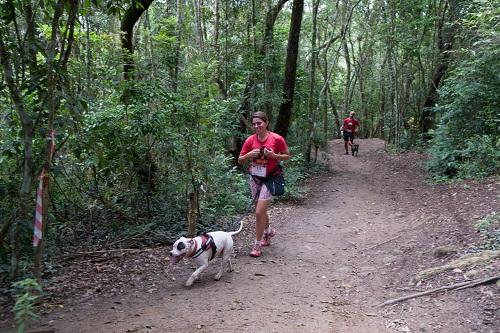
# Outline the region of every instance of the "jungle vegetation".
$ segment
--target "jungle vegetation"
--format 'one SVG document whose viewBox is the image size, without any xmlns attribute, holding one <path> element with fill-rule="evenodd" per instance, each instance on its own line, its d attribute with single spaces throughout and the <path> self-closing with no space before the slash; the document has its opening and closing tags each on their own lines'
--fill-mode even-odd
<svg viewBox="0 0 500 333">
<path fill-rule="evenodd" d="M 0 274 L 3 282 L 16 281 L 26 276 L 41 277 L 50 267 L 50 259 L 76 248 L 101 249 L 169 241 L 187 230 L 188 222 L 201 226 L 222 227 L 243 212 L 249 202 L 245 174 L 235 163 L 242 141 L 251 132 L 249 117 L 253 111 L 266 111 L 270 117 L 273 130 L 286 137 L 294 157 L 287 163 L 287 181 L 290 187 L 297 187 L 328 141 L 339 136 L 340 121 L 353 109 L 362 123 L 360 136 L 383 138 L 394 150 L 421 149 L 430 153 L 429 170 L 436 179 L 483 177 L 498 173 L 500 162 L 499 126 L 500 122 L 500 9 L 499 0 L 231 0 L 1 0 L 0 9 Z M 42 242 L 33 250 L 32 242 L 36 192 L 41 185 L 44 229 Z"/>
</svg>

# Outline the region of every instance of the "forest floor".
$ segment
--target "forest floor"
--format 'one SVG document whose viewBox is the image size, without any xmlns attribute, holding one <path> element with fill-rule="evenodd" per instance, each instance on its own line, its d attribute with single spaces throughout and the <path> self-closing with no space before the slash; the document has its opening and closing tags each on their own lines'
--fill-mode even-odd
<svg viewBox="0 0 500 333">
<path fill-rule="evenodd" d="M 244 231 L 235 237 L 235 254 L 232 260 L 234 271 L 224 274 L 219 282 L 212 279 L 220 259 L 215 260 L 191 288 L 184 287 L 184 283 L 193 270 L 192 262 L 185 259 L 175 266 L 169 265 L 168 246 L 119 252 L 100 257 L 84 256 L 56 272 L 48 283 L 41 321 L 30 329 L 36 332 L 102 333 L 155 332 L 277 332 L 353 333 L 404 332 L 500 332 L 500 283 L 481 284 L 466 289 L 441 291 L 384 306 L 379 305 L 388 300 L 449 285 L 498 275 L 500 271 L 499 251 L 481 252 L 489 255 L 489 260 L 457 260 L 467 254 L 471 256 L 479 252 L 485 239 L 473 225 L 499 208 L 499 178 L 495 177 L 483 182 L 470 181 L 450 184 L 431 185 L 424 171 L 425 155 L 411 152 L 393 155 L 384 152 L 384 142 L 376 139 L 360 140 L 359 156 L 343 155 L 343 143 L 337 140 L 330 141 L 330 151 L 322 154 L 321 159 L 330 166 L 330 172 L 307 181 L 308 194 L 301 200 L 274 203 L 270 212 L 271 221 L 278 233 L 259 259 L 248 256 L 253 239 L 253 224 L 251 216 L 245 218 Z M 418 282 L 414 279 L 422 270 L 450 264 L 443 269 L 421 277 Z M 3 331 L 14 330 L 4 322 Z"/>
</svg>

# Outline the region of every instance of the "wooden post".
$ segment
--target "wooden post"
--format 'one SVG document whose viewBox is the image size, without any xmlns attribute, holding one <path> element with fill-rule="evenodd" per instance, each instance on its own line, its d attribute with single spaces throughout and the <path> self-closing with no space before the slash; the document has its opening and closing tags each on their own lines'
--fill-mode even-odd
<svg viewBox="0 0 500 333">
<path fill-rule="evenodd" d="M 195 236 L 197 213 L 198 209 L 197 208 L 198 204 L 197 200 L 197 196 L 195 192 L 193 192 L 189 194 L 188 208 L 188 237 L 191 238 Z"/>
</svg>

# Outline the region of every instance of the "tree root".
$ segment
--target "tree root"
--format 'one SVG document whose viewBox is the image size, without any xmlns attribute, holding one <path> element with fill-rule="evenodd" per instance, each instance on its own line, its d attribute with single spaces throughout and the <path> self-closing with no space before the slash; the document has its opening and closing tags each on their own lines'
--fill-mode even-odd
<svg viewBox="0 0 500 333">
<path fill-rule="evenodd" d="M 464 289 L 491 282 L 500 279 L 500 273 L 498 275 L 482 279 L 478 279 L 470 281 L 459 283 L 441 287 L 423 292 L 413 294 L 394 299 L 389 300 L 379 305 L 381 307 L 388 305 L 395 304 L 395 303 L 414 298 L 445 290 L 452 290 L 454 289 L 459 290 Z"/>
<path fill-rule="evenodd" d="M 500 250 L 487 250 L 477 253 L 469 254 L 462 256 L 462 257 L 452 261 L 445 265 L 431 268 L 425 270 L 420 272 L 414 277 L 410 283 L 410 285 L 415 285 L 419 282 L 427 279 L 437 274 L 447 271 L 455 269 L 461 269 L 475 265 L 483 265 L 487 263 L 496 258 L 500 257 Z"/>
</svg>

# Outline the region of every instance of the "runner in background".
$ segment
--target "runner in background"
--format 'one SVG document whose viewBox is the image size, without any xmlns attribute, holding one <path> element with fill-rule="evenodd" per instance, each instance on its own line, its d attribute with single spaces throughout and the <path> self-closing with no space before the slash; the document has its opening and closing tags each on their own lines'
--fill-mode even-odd
<svg viewBox="0 0 500 333">
<path fill-rule="evenodd" d="M 341 127 L 340 130 L 343 131 L 343 137 L 344 141 L 345 153 L 347 155 L 349 155 L 348 147 L 348 143 L 352 144 L 354 139 L 355 134 L 358 132 L 359 126 L 359 121 L 354 117 L 356 112 L 352 111 L 349 113 L 349 117 L 345 118 Z"/>
</svg>

